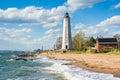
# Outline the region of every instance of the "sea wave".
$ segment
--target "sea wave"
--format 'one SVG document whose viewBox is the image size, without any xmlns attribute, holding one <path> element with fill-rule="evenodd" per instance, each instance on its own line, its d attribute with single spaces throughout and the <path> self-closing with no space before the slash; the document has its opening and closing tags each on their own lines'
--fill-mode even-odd
<svg viewBox="0 0 120 80">
<path fill-rule="evenodd" d="M 53 62 L 53 65 L 49 67 L 45 67 L 44 69 L 48 70 L 52 73 L 59 73 L 64 75 L 67 80 L 120 80 L 120 78 L 115 77 L 111 74 L 98 73 L 94 72 L 79 68 L 75 66 L 71 65 L 63 65 L 61 64 L 66 63 L 66 61 L 60 60 L 48 60 Z"/>
<path fill-rule="evenodd" d="M 2 75 L 6 74 L 7 73 L 2 74 L 0 78 L 2 80 L 120 80 L 120 78 L 117 78 L 112 75 L 113 74 L 108 74 L 92 72 L 87 70 L 85 70 L 81 68 L 77 67 L 73 65 L 66 65 L 64 64 L 69 63 L 72 61 L 58 60 L 50 59 L 46 57 L 42 56 L 38 57 L 36 57 L 32 58 L 33 60 L 21 61 L 12 61 L 14 60 L 13 56 L 11 59 L 8 59 L 13 62 L 7 62 L 7 64 L 9 63 L 11 64 L 7 67 L 11 69 L 12 70 L 6 70 L 8 74 L 8 75 L 2 77 Z M 31 58 L 27 58 L 27 59 L 31 59 Z M 4 66 L 2 67 L 6 67 L 8 66 Z"/>
<path fill-rule="evenodd" d="M 11 58 L 12 59 L 5 60 L 8 61 L 15 61 L 15 60 Z"/>
<path fill-rule="evenodd" d="M 13 58 L 17 57 L 18 56 L 14 54 L 10 56 L 12 57 Z"/>
</svg>

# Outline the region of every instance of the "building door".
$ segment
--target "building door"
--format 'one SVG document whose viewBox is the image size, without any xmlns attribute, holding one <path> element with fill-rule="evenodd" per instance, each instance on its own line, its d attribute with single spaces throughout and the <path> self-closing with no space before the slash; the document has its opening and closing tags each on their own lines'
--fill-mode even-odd
<svg viewBox="0 0 120 80">
<path fill-rule="evenodd" d="M 66 44 L 66 49 L 68 49 L 68 46 Z"/>
</svg>

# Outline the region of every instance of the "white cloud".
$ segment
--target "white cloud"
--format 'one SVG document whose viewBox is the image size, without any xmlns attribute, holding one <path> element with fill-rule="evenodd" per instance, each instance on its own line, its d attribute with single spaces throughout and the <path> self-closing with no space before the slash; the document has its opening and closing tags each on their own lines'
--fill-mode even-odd
<svg viewBox="0 0 120 80">
<path fill-rule="evenodd" d="M 56 40 L 56 38 L 61 36 L 62 35 L 61 31 L 62 33 L 62 30 L 58 28 L 59 29 L 50 29 L 46 31 L 44 37 L 42 37 L 42 42 L 44 43 L 43 46 L 47 49 L 53 49 L 53 45 L 55 44 Z"/>
<path fill-rule="evenodd" d="M 53 27 L 57 26 L 62 23 L 62 21 L 64 14 L 66 11 L 72 13 L 81 8 L 87 8 L 92 6 L 97 3 L 104 1 L 105 0 L 67 0 L 64 4 L 55 8 L 47 9 L 45 9 L 42 7 L 29 6 L 22 9 L 14 8 L 9 8 L 5 10 L 1 9 L 0 10 L 0 23 L 6 24 L 7 25 L 12 24 L 16 24 L 20 26 L 29 25 L 33 26 L 36 25 L 44 27 Z M 22 48 L 29 48 L 33 49 L 33 47 L 38 47 L 42 44 L 47 47 L 49 46 L 50 47 L 53 45 L 57 37 L 62 35 L 61 33 L 61 29 L 50 29 L 47 31 L 45 33 L 44 37 L 38 38 L 33 38 L 31 34 L 32 30 L 31 28 L 13 29 L 4 28 L 0 28 L 0 41 L 2 40 L 7 42 L 6 45 L 9 41 L 12 45 L 14 44 L 17 48 L 20 45 L 24 47 Z M 75 29 L 84 29 L 84 27 L 88 27 L 86 25 L 82 24 L 77 24 L 79 25 L 76 25 Z M 85 29 L 87 33 L 87 30 L 93 30 L 95 29 L 91 27 L 90 29 L 90 27 Z M 96 30 L 97 31 L 93 33 L 95 33 L 98 31 Z"/>
<path fill-rule="evenodd" d="M 115 9 L 120 8 L 120 2 L 114 6 Z"/>
<path fill-rule="evenodd" d="M 76 24 L 79 26 L 76 26 L 77 30 L 76 28 L 77 32 L 76 30 L 77 33 L 80 29 L 81 30 L 88 36 L 101 36 L 99 35 L 104 36 L 112 36 L 116 34 L 120 34 L 120 16 L 114 16 L 112 17 L 102 21 L 99 23 L 95 25 L 91 25 L 91 26 L 83 24 L 79 23 L 81 24 Z M 87 26 L 84 28 L 80 25 Z"/>
<path fill-rule="evenodd" d="M 67 3 L 66 3 L 68 6 L 70 10 L 70 11 L 74 11 L 81 8 L 91 7 L 95 4 L 106 0 L 67 0 Z"/>
<path fill-rule="evenodd" d="M 111 28 L 111 26 L 115 27 L 119 27 L 120 25 L 120 15 L 116 16 L 114 16 L 103 21 L 98 24 L 97 26 L 110 26 Z"/>
<path fill-rule="evenodd" d="M 53 41 L 55 41 L 58 36 L 59 38 L 62 34 L 62 30 L 60 29 L 49 29 L 49 30 L 45 32 L 45 33 L 44 39 L 48 40 L 46 39 L 51 39 Z M 53 39 L 54 39 L 55 40 L 53 40 Z"/>
<path fill-rule="evenodd" d="M 14 38 L 22 36 L 26 36 L 23 34 L 27 34 L 31 32 L 31 29 L 29 28 L 25 28 L 18 30 L 20 29 L 10 29 L 4 28 L 0 28 L 0 35 L 6 37 Z M 0 37 L 1 38 L 2 40 L 2 37 Z M 5 38 L 3 38 L 3 39 L 4 39 Z"/>
<path fill-rule="evenodd" d="M 86 25 L 81 23 L 77 24 L 76 24 L 74 28 L 75 29 L 81 29 L 86 27 Z"/>
<path fill-rule="evenodd" d="M 55 34 L 61 31 L 61 29 L 49 29 L 49 30 L 44 33 L 46 34 Z"/>
<path fill-rule="evenodd" d="M 40 7 L 30 6 L 23 9 L 13 8 L 9 8 L 6 10 L 2 10 L 1 8 L 0 13 L 0 23 L 4 23 L 7 24 L 11 23 L 14 24 L 18 24 L 22 26 L 23 25 L 29 24 L 32 25 L 40 25 L 44 27 L 53 27 L 58 25 L 59 23 L 60 25 L 60 20 L 62 19 L 61 15 L 62 17 L 62 13 L 64 13 L 66 10 L 67 9 L 63 6 L 61 6 L 57 8 L 52 8 L 51 10 L 47 10 Z M 64 10 L 65 8 L 65 11 Z"/>
<path fill-rule="evenodd" d="M 15 29 L 10 29 L 4 28 L 0 28 L 0 40 L 9 41 L 7 42 L 15 43 L 19 43 L 28 45 L 33 44 L 39 44 L 41 41 L 41 39 L 31 39 L 30 31 L 31 32 L 32 31 L 31 28 Z"/>
<path fill-rule="evenodd" d="M 49 9 L 45 9 L 41 7 L 30 6 L 22 9 L 14 8 L 9 8 L 5 10 L 0 9 L 0 23 L 9 24 L 18 24 L 19 26 L 28 25 L 38 25 L 44 27 L 53 27 L 58 25 L 61 24 L 61 19 L 62 21 L 63 16 L 66 11 L 71 12 L 71 11 L 73 12 L 78 9 L 80 8 L 93 6 L 95 4 L 99 2 L 103 1 L 105 0 L 67 0 L 67 2 L 61 6 L 59 6 L 55 8 Z"/>
<path fill-rule="evenodd" d="M 82 30 L 87 36 L 95 36 L 104 35 L 102 34 L 107 35 L 108 35 L 109 31 L 109 28 L 103 27 L 105 28 L 96 26 L 92 25 L 94 26 L 89 26 L 86 28 Z"/>
</svg>

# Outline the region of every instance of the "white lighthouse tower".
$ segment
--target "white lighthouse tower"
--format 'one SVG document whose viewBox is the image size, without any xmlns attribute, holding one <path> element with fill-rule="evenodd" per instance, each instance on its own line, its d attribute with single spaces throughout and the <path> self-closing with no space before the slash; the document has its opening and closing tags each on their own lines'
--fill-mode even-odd
<svg viewBox="0 0 120 80">
<path fill-rule="evenodd" d="M 72 50 L 72 40 L 71 33 L 70 22 L 70 18 L 68 13 L 66 11 L 64 18 L 63 26 L 63 30 L 62 43 L 62 50 Z"/>
</svg>

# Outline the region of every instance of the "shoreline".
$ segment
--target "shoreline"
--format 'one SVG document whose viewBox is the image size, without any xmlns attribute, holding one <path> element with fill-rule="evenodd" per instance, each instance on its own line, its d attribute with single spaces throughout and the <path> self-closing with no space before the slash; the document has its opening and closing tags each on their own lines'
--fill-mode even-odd
<svg viewBox="0 0 120 80">
<path fill-rule="evenodd" d="M 36 54 L 36 56 L 44 56 L 48 57 L 52 59 L 60 60 L 64 60 L 73 61 L 73 62 L 66 64 L 62 64 L 65 65 L 74 65 L 83 69 L 84 69 L 95 72 L 99 73 L 112 74 L 113 74 L 114 77 L 119 77 L 120 79 L 120 55 L 115 55 L 99 54 L 65 54 L 65 53 L 63 54 L 59 52 L 56 52 L 51 51 L 47 52 L 44 52 Z"/>
</svg>

